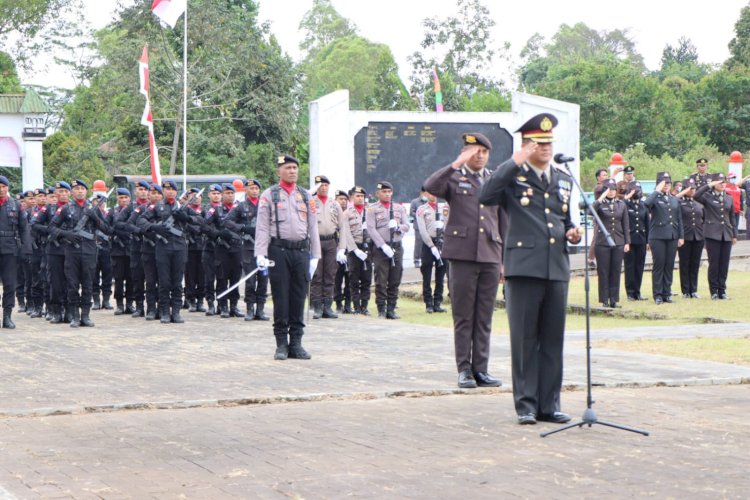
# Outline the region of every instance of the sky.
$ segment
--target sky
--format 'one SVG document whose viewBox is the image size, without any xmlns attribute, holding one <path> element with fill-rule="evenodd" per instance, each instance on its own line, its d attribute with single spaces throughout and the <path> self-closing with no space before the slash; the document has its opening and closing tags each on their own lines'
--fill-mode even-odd
<svg viewBox="0 0 750 500">
<path fill-rule="evenodd" d="M 734 36 L 734 26 L 743 7 L 749 4 L 750 0 L 719 0 L 715 2 L 687 2 L 683 0 L 641 0 L 593 2 L 589 0 L 536 0 L 532 2 L 497 0 L 483 0 L 496 24 L 493 36 L 498 47 L 505 42 L 511 43 L 511 54 L 516 57 L 531 36 L 538 32 L 548 39 L 557 32 L 561 24 L 573 25 L 580 22 L 595 30 L 627 29 L 647 67 L 652 70 L 658 69 L 662 52 L 667 43 L 676 46 L 680 37 L 688 37 L 697 48 L 700 63 L 719 64 L 729 57 L 728 43 Z M 372 41 L 389 45 L 399 66 L 399 71 L 406 84 L 410 72 L 407 57 L 418 49 L 424 32 L 421 21 L 427 17 L 443 18 L 457 15 L 456 0 L 331 0 L 339 14 L 354 22 L 362 36 Z M 312 7 L 312 0 L 260 0 L 260 20 L 271 22 L 271 28 L 282 47 L 296 62 L 300 58 L 298 45 L 301 38 L 298 27 L 303 15 Z M 103 27 L 112 19 L 117 0 L 84 0 L 88 19 L 95 28 Z M 35 74 L 22 74 L 22 82 L 50 85 L 53 81 L 58 85 L 73 81 L 48 64 L 43 70 L 41 62 Z"/>
</svg>

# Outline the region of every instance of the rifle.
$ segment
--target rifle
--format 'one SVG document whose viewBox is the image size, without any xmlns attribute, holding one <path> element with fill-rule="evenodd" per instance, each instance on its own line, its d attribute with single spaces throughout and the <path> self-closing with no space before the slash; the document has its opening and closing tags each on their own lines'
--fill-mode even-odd
<svg viewBox="0 0 750 500">
<path fill-rule="evenodd" d="M 166 220 L 162 225 L 169 230 L 169 233 L 175 236 L 180 237 L 184 235 L 183 231 L 173 226 L 175 223 L 173 213 L 171 213 Z M 199 192 L 191 194 L 186 201 L 185 204 L 180 206 L 178 210 L 183 210 L 190 205 L 190 202 L 197 197 L 201 195 L 205 188 L 202 188 Z M 163 236 L 157 233 L 156 238 L 163 242 L 167 243 L 168 240 Z M 178 200 L 185 196 L 185 193 L 182 193 L 176 202 L 179 206 L 179 202 Z"/>
<path fill-rule="evenodd" d="M 95 241 L 95 237 L 94 233 L 89 232 L 84 229 L 90 218 L 88 214 L 83 214 L 72 231 L 77 236 L 84 240 Z M 101 203 L 103 199 L 105 203 L 115 189 L 114 187 L 103 196 L 97 195 L 93 195 L 89 200 L 89 201 L 95 210 Z M 75 248 L 80 248 L 80 245 L 76 242 L 72 242 Z"/>
</svg>

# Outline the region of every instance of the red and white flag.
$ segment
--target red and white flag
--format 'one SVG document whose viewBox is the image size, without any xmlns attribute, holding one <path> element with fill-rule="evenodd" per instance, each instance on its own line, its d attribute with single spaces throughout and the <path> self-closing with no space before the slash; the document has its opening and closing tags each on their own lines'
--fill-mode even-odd
<svg viewBox="0 0 750 500">
<path fill-rule="evenodd" d="M 161 179 L 158 152 L 155 140 L 153 126 L 153 118 L 150 105 L 149 82 L 148 44 L 143 49 L 142 55 L 139 61 L 140 93 L 144 95 L 146 99 L 145 107 L 142 115 L 141 122 L 148 130 L 152 182 L 161 185 Z"/>
<path fill-rule="evenodd" d="M 187 0 L 153 0 L 151 8 L 152 11 L 159 19 L 172 28 L 174 28 L 179 17 L 186 11 L 187 5 Z"/>
</svg>

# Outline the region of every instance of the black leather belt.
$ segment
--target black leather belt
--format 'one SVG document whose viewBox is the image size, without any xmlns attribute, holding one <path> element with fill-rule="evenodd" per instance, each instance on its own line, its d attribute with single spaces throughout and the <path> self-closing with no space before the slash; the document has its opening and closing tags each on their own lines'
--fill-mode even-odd
<svg viewBox="0 0 750 500">
<path fill-rule="evenodd" d="M 337 233 L 333 233 L 333 234 L 325 236 L 320 235 L 320 241 L 327 241 L 335 239 L 337 235 L 335 234 Z"/>
<path fill-rule="evenodd" d="M 289 249 L 302 250 L 309 250 L 309 239 L 302 240 L 298 241 L 292 241 L 284 239 L 272 238 L 271 239 L 270 245 L 273 246 Z"/>
</svg>

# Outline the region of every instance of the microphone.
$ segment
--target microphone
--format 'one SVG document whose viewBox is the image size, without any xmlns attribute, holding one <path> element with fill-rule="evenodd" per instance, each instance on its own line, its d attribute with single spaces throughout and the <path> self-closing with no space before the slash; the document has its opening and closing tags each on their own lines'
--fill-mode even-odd
<svg viewBox="0 0 750 500">
<path fill-rule="evenodd" d="M 576 159 L 575 158 L 571 156 L 567 156 L 562 153 L 557 153 L 559 154 L 554 155 L 554 161 L 559 164 L 565 163 L 572 162 Z"/>
</svg>

